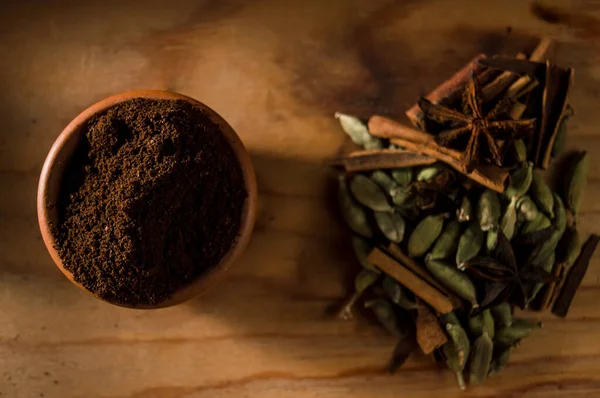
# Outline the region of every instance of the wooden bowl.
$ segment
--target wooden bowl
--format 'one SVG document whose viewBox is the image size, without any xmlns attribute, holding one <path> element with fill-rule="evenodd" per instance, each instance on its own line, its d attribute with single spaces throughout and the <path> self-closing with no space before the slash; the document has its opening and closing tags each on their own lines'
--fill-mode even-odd
<svg viewBox="0 0 600 398">
<path fill-rule="evenodd" d="M 239 257 L 249 242 L 256 216 L 257 202 L 257 190 L 255 173 L 249 155 L 237 134 L 223 118 L 205 104 L 186 96 L 168 91 L 142 90 L 114 95 L 94 104 L 72 120 L 55 141 L 44 163 L 39 182 L 37 198 L 37 206 L 38 220 L 45 245 L 57 267 L 74 284 L 97 298 L 115 305 L 131 308 L 163 308 L 181 303 L 207 290 L 221 280 L 227 270 Z M 65 268 L 56 249 L 57 243 L 51 227 L 58 225 L 58 208 L 57 204 L 62 177 L 70 159 L 85 133 L 84 126 L 89 119 L 96 114 L 101 113 L 118 104 L 136 98 L 144 98 L 160 100 L 183 100 L 203 110 L 212 121 L 220 126 L 222 132 L 229 142 L 240 164 L 243 174 L 247 196 L 244 206 L 241 223 L 236 239 L 229 250 L 216 266 L 200 275 L 195 280 L 176 291 L 168 300 L 152 306 L 126 305 L 108 301 L 99 297 L 74 280 L 73 274 Z"/>
</svg>

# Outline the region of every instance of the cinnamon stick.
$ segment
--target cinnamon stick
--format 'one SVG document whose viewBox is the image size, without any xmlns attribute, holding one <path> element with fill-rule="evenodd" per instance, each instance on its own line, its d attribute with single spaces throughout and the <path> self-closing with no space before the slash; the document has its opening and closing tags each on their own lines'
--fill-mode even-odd
<svg viewBox="0 0 600 398">
<path fill-rule="evenodd" d="M 426 269 L 420 266 L 410 257 L 403 252 L 398 245 L 391 242 L 385 250 L 396 260 L 402 264 L 416 274 L 422 279 L 443 293 L 445 296 L 449 297 L 452 295 L 438 282 L 432 277 Z"/>
<path fill-rule="evenodd" d="M 435 163 L 437 160 L 428 156 L 410 151 L 401 150 L 379 149 L 365 150 L 352 152 L 347 155 L 334 158 L 330 163 L 335 166 L 342 166 L 347 172 L 360 171 L 366 171 L 382 169 L 390 169 L 406 167 L 421 166 L 429 165 Z"/>
<path fill-rule="evenodd" d="M 568 92 L 572 84 L 574 72 L 572 68 L 564 69 L 547 63 L 546 82 L 542 103 L 542 121 L 540 129 L 540 143 L 537 161 L 541 168 L 547 169 L 549 165 L 553 146 L 558 130 L 560 119 L 566 107 Z"/>
<path fill-rule="evenodd" d="M 552 313 L 560 317 L 565 317 L 567 314 L 573 299 L 579 286 L 581 283 L 589 265 L 590 260 L 600 240 L 600 236 L 592 234 L 586 241 L 582 247 L 581 252 L 565 279 L 564 284 L 552 309 Z"/>
<path fill-rule="evenodd" d="M 525 75 L 517 79 L 508 89 L 506 95 L 511 98 L 519 98 L 531 91 L 537 86 L 538 82 L 534 80 L 531 76 Z M 540 41 L 529 57 L 529 61 L 536 62 L 544 62 L 552 57 L 552 54 L 555 47 L 555 41 L 552 39 L 547 37 L 540 40 Z"/>
<path fill-rule="evenodd" d="M 394 121 L 381 116 L 375 115 L 369 119 L 368 126 L 370 133 L 375 136 L 382 138 L 389 138 L 391 142 L 415 152 L 427 155 L 445 163 L 477 182 L 497 192 L 503 192 L 505 188 L 505 182 L 508 176 L 507 172 L 495 166 L 489 165 L 479 165 L 471 172 L 467 174 L 467 167 L 460 152 L 438 145 L 435 141 L 434 137 L 424 132 L 400 124 Z"/>
<path fill-rule="evenodd" d="M 444 99 L 461 90 L 469 79 L 472 73 L 476 73 L 482 69 L 482 67 L 479 61 L 485 58 L 486 54 L 479 54 L 451 77 L 433 90 L 426 97 L 429 101 L 435 104 L 439 103 Z M 405 113 L 414 125 L 424 130 L 423 122 L 425 115 L 417 104 L 416 104 Z"/>
<path fill-rule="evenodd" d="M 542 299 L 542 303 L 539 310 L 543 310 L 548 309 L 556 295 L 555 294 L 556 290 L 562 286 L 562 283 L 558 283 L 562 278 L 564 268 L 564 264 L 559 263 L 554 266 L 552 271 L 552 275 L 559 279 L 549 283 Z"/>
<path fill-rule="evenodd" d="M 440 292 L 403 265 L 376 247 L 370 254 L 368 258 L 369 262 L 400 283 L 428 304 L 432 306 L 437 312 L 444 314 L 453 310 L 452 304 L 447 297 Z"/>
<path fill-rule="evenodd" d="M 418 299 L 417 300 L 417 315 L 415 323 L 416 327 L 416 335 L 417 341 L 423 353 L 427 355 L 431 353 L 436 349 L 445 344 L 448 340 L 446 335 L 440 326 L 438 318 L 424 302 Z"/>
<path fill-rule="evenodd" d="M 511 71 L 504 71 L 491 82 L 484 86 L 482 90 L 482 96 L 484 101 L 489 101 L 494 99 L 504 91 L 508 87 L 520 77 L 517 74 Z M 515 59 L 527 59 L 526 55 L 522 53 L 518 53 Z"/>
</svg>

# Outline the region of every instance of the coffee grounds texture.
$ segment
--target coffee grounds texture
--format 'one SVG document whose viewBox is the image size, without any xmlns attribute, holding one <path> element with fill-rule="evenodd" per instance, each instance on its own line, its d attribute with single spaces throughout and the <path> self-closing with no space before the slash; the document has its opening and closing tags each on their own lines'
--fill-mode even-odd
<svg viewBox="0 0 600 398">
<path fill-rule="evenodd" d="M 174 292 L 217 265 L 231 247 L 237 235 L 247 194 L 240 165 L 233 151 L 217 125 L 210 120 L 204 112 L 185 101 L 134 99 L 115 106 L 88 121 L 85 135 L 74 154 L 63 178 L 59 203 L 58 251 L 66 269 L 72 272 L 76 281 L 105 300 L 129 306 L 153 306 L 168 300 Z"/>
</svg>

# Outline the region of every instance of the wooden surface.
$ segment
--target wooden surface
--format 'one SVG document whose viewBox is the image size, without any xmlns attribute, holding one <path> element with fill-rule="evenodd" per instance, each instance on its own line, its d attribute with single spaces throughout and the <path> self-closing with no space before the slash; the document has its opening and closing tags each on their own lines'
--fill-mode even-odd
<svg viewBox="0 0 600 398">
<path fill-rule="evenodd" d="M 525 1 L 301 1 L 29 1 L 22 5 L 0 4 L 0 397 L 163 398 L 220 397 L 341 397 L 600 397 L 600 257 L 595 257 L 567 321 L 544 315 L 545 328 L 523 343 L 503 375 L 461 395 L 450 372 L 435 367 L 428 358 L 414 357 L 398 375 L 388 376 L 382 371 L 394 343 L 385 333 L 360 317 L 346 324 L 327 318 L 325 309 L 346 293 L 356 267 L 332 200 L 333 183 L 323 162 L 349 145 L 332 116 L 338 110 L 365 116 L 376 112 L 400 118 L 409 105 L 479 52 L 516 52 L 521 38 L 549 34 L 566 43 L 558 51 L 559 62 L 576 67 L 575 87 L 570 96 L 577 113 L 570 125 L 569 145 L 600 153 L 600 135 L 598 42 L 600 5 L 592 1 L 571 1 L 566 15 L 548 15 L 559 24 L 548 24 L 534 15 Z M 57 134 L 79 111 L 107 95 L 136 88 L 170 89 L 195 97 L 219 111 L 238 132 L 252 154 L 259 180 L 260 214 L 250 247 L 224 283 L 204 296 L 175 308 L 147 312 L 116 308 L 96 300 L 70 285 L 53 265 L 41 241 L 35 214 L 36 181 L 44 158 Z M 581 222 L 584 231 L 600 230 L 600 157 L 593 155 Z M 506 25 L 513 27 L 509 40 L 505 40 Z"/>
</svg>

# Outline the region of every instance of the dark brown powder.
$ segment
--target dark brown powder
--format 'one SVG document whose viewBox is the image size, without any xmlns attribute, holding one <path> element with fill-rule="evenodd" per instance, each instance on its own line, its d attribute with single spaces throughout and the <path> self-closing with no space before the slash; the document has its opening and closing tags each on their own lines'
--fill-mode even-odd
<svg viewBox="0 0 600 398">
<path fill-rule="evenodd" d="M 59 209 L 58 244 L 60 257 L 78 282 L 108 301 L 131 305 L 154 305 L 168 299 L 172 293 L 216 265 L 231 246 L 237 234 L 246 197 L 242 171 L 233 151 L 217 126 L 202 111 L 183 101 L 136 99 L 118 105 L 88 122 L 86 135 L 72 159 L 63 180 Z"/>
</svg>

